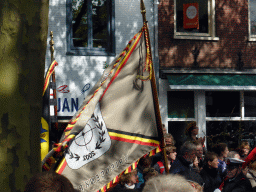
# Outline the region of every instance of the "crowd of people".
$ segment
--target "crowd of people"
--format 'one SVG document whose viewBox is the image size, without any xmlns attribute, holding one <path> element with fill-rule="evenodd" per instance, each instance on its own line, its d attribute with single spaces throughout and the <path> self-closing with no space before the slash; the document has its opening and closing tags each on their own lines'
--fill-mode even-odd
<svg viewBox="0 0 256 192">
<path fill-rule="evenodd" d="M 165 142 L 166 159 L 163 157 L 162 153 L 158 153 L 153 156 L 146 154 L 139 160 L 137 168 L 129 173 L 121 175 L 117 184 L 112 188 L 107 191 L 111 192 L 123 192 L 127 191 L 148 192 L 251 192 L 256 191 L 256 147 L 251 151 L 248 141 L 242 141 L 240 145 L 237 149 L 230 151 L 226 143 L 217 143 L 206 151 L 204 144 L 205 142 L 205 138 L 197 138 L 198 128 L 195 122 L 193 122 L 186 128 L 186 136 L 182 145 L 177 152 L 174 139 L 171 134 L 168 133 L 163 125 L 163 130 Z M 62 190 L 65 191 L 72 191 L 72 184 L 65 179 L 61 178 L 54 173 L 46 173 L 62 182 L 58 185 L 54 182 L 54 187 L 58 188 L 65 187 L 69 190 Z M 33 190 L 28 190 L 34 188 L 36 182 L 44 183 L 44 177 L 41 175 L 33 179 L 27 184 L 25 191 L 35 191 Z"/>
<path fill-rule="evenodd" d="M 149 192 L 153 191 L 178 192 L 186 191 L 201 192 L 245 192 L 256 191 L 256 147 L 251 151 L 249 143 L 246 141 L 242 141 L 239 147 L 230 151 L 226 143 L 217 143 L 206 151 L 204 144 L 205 142 L 205 138 L 198 138 L 198 128 L 195 121 L 188 125 L 186 132 L 186 136 L 182 145 L 178 152 L 177 150 L 174 139 L 171 134 L 167 133 L 164 126 L 163 126 L 166 145 L 166 159 L 165 161 L 161 152 L 153 156 L 146 155 L 140 159 L 136 172 L 137 181 L 131 176 L 135 173 L 129 173 L 131 177 L 126 177 L 125 182 L 121 176 L 120 182 L 117 186 L 110 190 L 111 192 L 124 191 L 136 191 Z M 165 162 L 167 162 L 167 166 L 165 166 Z"/>
</svg>

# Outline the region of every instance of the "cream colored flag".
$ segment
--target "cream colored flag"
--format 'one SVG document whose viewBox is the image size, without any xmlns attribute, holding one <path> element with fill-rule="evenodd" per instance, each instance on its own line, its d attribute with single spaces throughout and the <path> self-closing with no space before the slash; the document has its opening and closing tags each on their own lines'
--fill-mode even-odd
<svg viewBox="0 0 256 192">
<path fill-rule="evenodd" d="M 63 157 L 55 171 L 64 175 L 72 182 L 75 188 L 81 191 L 98 191 L 145 154 L 149 152 L 159 145 L 151 84 L 150 80 L 146 80 L 150 75 L 151 69 L 146 45 L 145 44 L 145 26 L 141 31 L 133 37 L 124 50 L 108 67 L 104 72 L 101 78 L 90 93 L 85 99 L 83 104 L 66 129 L 62 139 L 59 145 L 55 150 L 60 152 L 62 148 L 66 148 Z"/>
</svg>

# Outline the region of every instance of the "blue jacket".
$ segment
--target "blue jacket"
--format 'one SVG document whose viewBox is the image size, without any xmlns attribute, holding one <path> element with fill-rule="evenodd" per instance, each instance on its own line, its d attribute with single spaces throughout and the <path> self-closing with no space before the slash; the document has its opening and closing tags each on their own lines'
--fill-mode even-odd
<svg viewBox="0 0 256 192">
<path fill-rule="evenodd" d="M 200 175 L 201 174 L 199 174 L 193 170 L 190 162 L 186 161 L 184 157 L 180 156 L 179 155 L 173 163 L 170 169 L 169 173 L 172 174 L 178 174 L 183 176 L 188 180 L 190 180 L 196 182 L 202 186 L 204 182 Z"/>
</svg>

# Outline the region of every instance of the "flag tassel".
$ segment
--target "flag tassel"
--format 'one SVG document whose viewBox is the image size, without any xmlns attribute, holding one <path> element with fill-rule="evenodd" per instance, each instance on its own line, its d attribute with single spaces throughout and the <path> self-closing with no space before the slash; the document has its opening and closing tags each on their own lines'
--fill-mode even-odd
<svg viewBox="0 0 256 192">
<path fill-rule="evenodd" d="M 156 115 L 157 127 L 159 135 L 159 136 L 161 139 L 161 141 L 160 146 L 162 150 L 161 151 L 164 158 L 164 164 L 167 175 L 169 173 L 168 164 L 165 146 L 166 146 L 165 143 L 162 126 L 162 122 L 160 112 L 159 106 L 158 95 L 157 90 L 153 64 L 152 59 L 151 47 L 149 35 L 147 22 L 146 17 L 146 11 L 145 6 L 143 0 L 140 1 L 141 9 L 141 13 L 143 18 L 143 22 L 145 26 L 145 40 L 148 52 L 149 50 L 149 57 L 151 65 L 151 73 L 152 71 L 151 78 L 151 83 L 153 95 L 154 104 Z"/>
</svg>

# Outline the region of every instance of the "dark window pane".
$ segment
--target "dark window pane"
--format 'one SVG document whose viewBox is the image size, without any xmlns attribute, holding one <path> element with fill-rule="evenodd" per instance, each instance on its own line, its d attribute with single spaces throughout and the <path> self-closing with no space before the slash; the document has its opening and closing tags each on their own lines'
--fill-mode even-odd
<svg viewBox="0 0 256 192">
<path fill-rule="evenodd" d="M 187 126 L 191 121 L 169 121 L 168 124 L 168 133 L 171 133 L 174 138 L 174 139 L 176 142 L 175 146 L 177 147 L 177 150 L 178 152 L 181 146 L 184 142 L 185 138 L 185 130 Z"/>
<path fill-rule="evenodd" d="M 256 1 L 254 0 L 250 0 L 249 7 L 250 15 L 251 33 L 252 35 L 256 35 Z"/>
<path fill-rule="evenodd" d="M 247 91 L 249 92 L 244 92 L 244 103 L 245 113 L 245 117 L 256 117 L 256 92 L 251 92 Z"/>
<path fill-rule="evenodd" d="M 208 1 L 204 0 L 176 0 L 176 11 L 177 15 L 176 16 L 176 20 L 177 32 L 184 32 L 203 33 L 208 33 Z M 188 3 L 198 3 L 199 7 L 199 29 L 184 29 L 183 24 L 183 4 L 187 4 Z"/>
<path fill-rule="evenodd" d="M 93 47 L 103 48 L 107 48 L 107 37 L 108 33 L 107 28 L 108 17 L 107 2 L 106 0 L 98 0 L 92 2 L 92 13 L 93 31 Z"/>
<path fill-rule="evenodd" d="M 210 91 L 208 91 L 205 93 L 206 97 L 206 116 L 209 117 L 239 117 L 240 115 L 240 92 L 224 91 L 218 91 L 214 92 Z"/>
<path fill-rule="evenodd" d="M 251 143 L 251 147 L 254 147 L 256 140 L 255 134 L 256 128 L 256 121 L 209 121 L 206 123 L 207 137 L 207 148 L 210 150 L 212 146 L 218 143 L 222 142 L 227 143 L 230 150 L 233 150 L 237 148 L 242 140 L 247 140 Z"/>
<path fill-rule="evenodd" d="M 72 20 L 73 38 L 73 45 L 76 47 L 87 47 L 88 45 L 88 18 L 87 1 L 85 0 L 82 0 L 78 1 L 73 1 L 72 4 L 72 13 L 73 17 Z"/>
<path fill-rule="evenodd" d="M 194 118 L 194 92 L 192 91 L 170 91 L 167 93 L 168 101 L 168 118 Z"/>
</svg>

